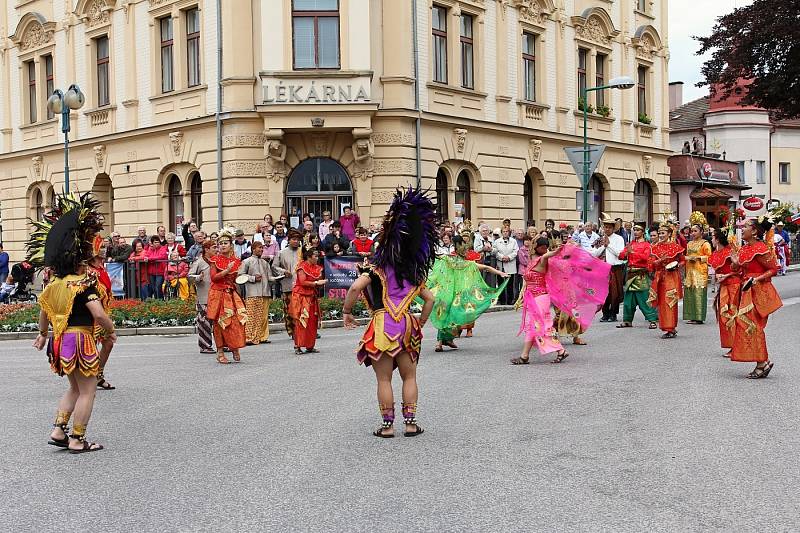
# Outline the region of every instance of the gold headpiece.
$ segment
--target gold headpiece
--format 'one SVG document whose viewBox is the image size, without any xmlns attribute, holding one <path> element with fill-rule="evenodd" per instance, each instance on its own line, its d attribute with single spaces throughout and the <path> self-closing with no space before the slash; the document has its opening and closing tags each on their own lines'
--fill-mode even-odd
<svg viewBox="0 0 800 533">
<path fill-rule="evenodd" d="M 695 211 L 691 213 L 689 220 L 692 225 L 699 225 L 704 231 L 708 227 L 708 223 L 704 214 L 698 211 Z"/>
</svg>

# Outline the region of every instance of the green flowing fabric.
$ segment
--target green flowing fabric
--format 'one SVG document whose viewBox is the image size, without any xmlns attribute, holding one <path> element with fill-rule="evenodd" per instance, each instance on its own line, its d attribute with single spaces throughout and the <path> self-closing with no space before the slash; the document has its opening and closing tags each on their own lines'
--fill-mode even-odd
<svg viewBox="0 0 800 533">
<path fill-rule="evenodd" d="M 435 298 L 434 308 L 430 316 L 431 323 L 439 330 L 451 331 L 456 328 L 474 322 L 499 296 L 510 279 L 505 279 L 499 288 L 493 288 L 486 284 L 475 262 L 464 259 L 459 256 L 445 256 L 437 258 L 425 284 Z"/>
<path fill-rule="evenodd" d="M 705 321 L 707 316 L 707 287 L 700 288 L 684 287 L 683 312 L 683 320 Z"/>
</svg>

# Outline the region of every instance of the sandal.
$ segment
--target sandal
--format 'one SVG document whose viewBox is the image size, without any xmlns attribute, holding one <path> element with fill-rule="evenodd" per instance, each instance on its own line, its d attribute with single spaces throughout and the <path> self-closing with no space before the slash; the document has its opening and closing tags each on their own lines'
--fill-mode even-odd
<svg viewBox="0 0 800 533">
<path fill-rule="evenodd" d="M 104 448 L 101 444 L 86 441 L 84 436 L 76 437 L 73 436 L 72 438 L 76 438 L 78 440 L 82 443 L 82 448 L 78 449 L 69 448 L 69 452 L 72 454 L 78 454 L 103 450 Z"/>
<path fill-rule="evenodd" d="M 237 352 L 234 352 L 232 356 L 234 361 L 237 363 L 241 362 L 241 359 L 240 354 L 237 350 Z"/>
<path fill-rule="evenodd" d="M 765 378 L 768 376 L 772 369 L 775 363 L 769 362 L 768 363 L 764 368 L 763 376 L 761 377 Z"/>
<path fill-rule="evenodd" d="M 653 330 L 658 328 L 657 322 L 653 322 L 655 321 L 651 322 L 650 321 L 649 329 Z"/>
<path fill-rule="evenodd" d="M 320 351 L 319 350 L 315 348 L 310 348 L 312 349 L 306 349 L 305 353 L 308 354 L 316 353 L 320 353 Z"/>
<path fill-rule="evenodd" d="M 764 378 L 766 374 L 765 370 L 767 366 L 759 368 L 756 368 L 749 374 L 747 376 L 748 379 L 757 379 Z"/>
<path fill-rule="evenodd" d="M 225 357 L 224 353 L 222 354 L 218 354 L 216 359 L 219 364 L 230 364 L 230 361 Z"/>
<path fill-rule="evenodd" d="M 406 437 L 414 437 L 424 433 L 424 429 L 418 425 L 416 424 L 410 424 L 415 426 L 416 430 L 412 432 L 406 431 L 403 436 Z"/>
<path fill-rule="evenodd" d="M 294 351 L 295 349 L 295 355 L 302 355 L 303 353 L 302 349 L 300 347 L 296 346 L 295 345 Z"/>
<path fill-rule="evenodd" d="M 453 343 L 452 341 L 448 342 L 442 344 L 452 349 L 458 349 L 458 346 Z"/>
<path fill-rule="evenodd" d="M 393 428 L 393 424 L 389 423 L 383 423 L 378 429 L 373 432 L 373 436 L 381 438 L 394 438 L 394 432 L 390 433 L 384 433 L 384 430 Z"/>
<path fill-rule="evenodd" d="M 97 387 L 98 389 L 107 390 L 114 390 L 117 388 L 116 387 L 109 383 L 101 374 L 98 378 Z"/>
<path fill-rule="evenodd" d="M 624 328 L 633 328 L 632 323 L 628 322 L 622 322 L 615 327 L 619 329 Z"/>
<path fill-rule="evenodd" d="M 511 359 L 510 362 L 513 365 L 525 365 L 529 364 L 529 357 L 525 357 L 525 358 L 521 357 L 518 357 Z"/>
<path fill-rule="evenodd" d="M 662 339 L 671 339 L 676 337 L 677 336 L 677 332 L 675 331 L 671 331 L 667 332 L 662 335 L 661 336 Z"/>
<path fill-rule="evenodd" d="M 438 353 L 440 353 L 444 351 L 442 346 L 437 346 L 434 351 Z"/>
<path fill-rule="evenodd" d="M 569 354 L 566 350 L 562 350 L 557 356 L 556 359 L 552 361 L 552 363 L 557 364 L 563 362 L 569 355 Z"/>
<path fill-rule="evenodd" d="M 578 337 L 579 338 L 573 338 L 573 345 L 583 346 L 588 344 L 586 342 Z"/>
<path fill-rule="evenodd" d="M 732 351 L 729 351 L 722 355 L 722 357 L 729 359 L 731 358 Z"/>
<path fill-rule="evenodd" d="M 67 432 L 67 424 L 54 424 L 52 428 L 60 428 L 64 434 L 64 437 L 61 439 L 56 439 L 51 437 L 47 444 L 62 448 L 68 448 L 69 438 Z"/>
</svg>

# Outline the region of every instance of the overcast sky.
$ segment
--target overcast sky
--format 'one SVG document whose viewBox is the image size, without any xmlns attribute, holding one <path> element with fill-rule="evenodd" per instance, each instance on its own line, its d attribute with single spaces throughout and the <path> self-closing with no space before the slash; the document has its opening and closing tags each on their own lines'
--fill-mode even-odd
<svg viewBox="0 0 800 533">
<path fill-rule="evenodd" d="M 670 82 L 677 81 L 684 81 L 684 103 L 707 95 L 707 87 L 698 88 L 693 85 L 700 80 L 700 68 L 704 61 L 704 57 L 695 55 L 699 47 L 699 43 L 691 37 L 694 35 L 703 36 L 710 34 L 716 18 L 731 11 L 735 8 L 750 4 L 753 0 L 669 0 L 669 18 Z"/>
</svg>

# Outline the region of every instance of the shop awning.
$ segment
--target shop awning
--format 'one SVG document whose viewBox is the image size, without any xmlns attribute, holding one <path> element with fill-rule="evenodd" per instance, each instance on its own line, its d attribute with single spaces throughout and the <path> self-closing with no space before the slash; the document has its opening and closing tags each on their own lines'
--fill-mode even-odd
<svg viewBox="0 0 800 533">
<path fill-rule="evenodd" d="M 690 199 L 710 199 L 729 200 L 733 197 L 731 195 L 719 189 L 710 187 L 697 187 L 690 195 Z"/>
</svg>

